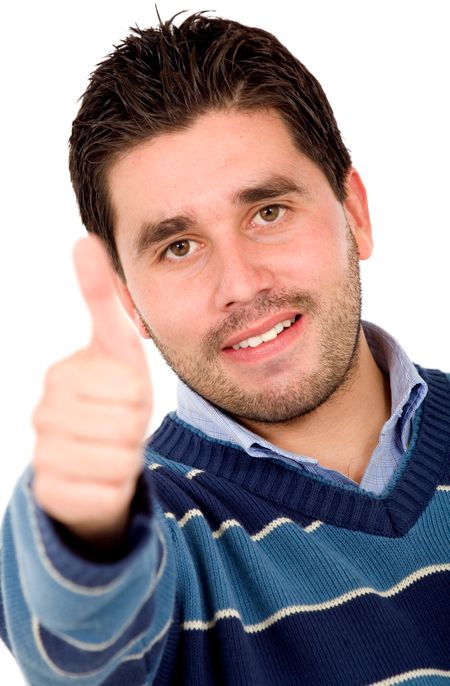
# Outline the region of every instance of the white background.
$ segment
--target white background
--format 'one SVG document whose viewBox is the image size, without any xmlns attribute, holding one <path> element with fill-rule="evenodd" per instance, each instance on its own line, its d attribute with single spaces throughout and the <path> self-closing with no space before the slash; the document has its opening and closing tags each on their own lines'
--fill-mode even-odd
<svg viewBox="0 0 450 686">
<path fill-rule="evenodd" d="M 416 362 L 449 370 L 449 268 L 450 138 L 448 5 L 446 1 L 380 0 L 317 0 L 313 2 L 207 1 L 190 10 L 217 9 L 217 14 L 273 31 L 320 80 L 331 102 L 346 143 L 368 189 L 375 240 L 375 255 L 363 266 L 364 316 L 393 332 Z M 39 397 L 43 375 L 48 365 L 88 342 L 89 320 L 76 286 L 71 259 L 72 243 L 83 234 L 67 172 L 67 141 L 79 98 L 96 63 L 126 35 L 131 24 L 143 27 L 157 23 L 153 4 L 147 0 L 79 0 L 75 2 L 17 0 L 2 5 L 0 20 L 1 29 L 1 205 L 1 382 L 2 458 L 0 486 L 0 514 L 4 510 L 14 483 L 31 456 L 33 440 L 29 417 Z M 149 358 L 155 385 L 156 406 L 152 426 L 158 424 L 164 414 L 175 405 L 175 385 L 173 376 L 150 347 Z M 13 686 L 25 683 L 3 645 L 0 654 L 1 683 Z M 161 18 L 168 19 L 188 3 L 159 0 Z"/>
</svg>

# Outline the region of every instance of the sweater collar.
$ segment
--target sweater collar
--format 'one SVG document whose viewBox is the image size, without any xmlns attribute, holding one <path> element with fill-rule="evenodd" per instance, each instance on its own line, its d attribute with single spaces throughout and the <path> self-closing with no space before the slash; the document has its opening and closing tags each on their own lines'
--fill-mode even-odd
<svg viewBox="0 0 450 686">
<path fill-rule="evenodd" d="M 448 461 L 450 450 L 450 382 L 442 372 L 418 368 L 419 374 L 428 383 L 429 391 L 422 405 L 420 420 L 416 422 L 410 446 L 400 467 L 388 487 L 379 497 L 349 485 L 331 484 L 318 476 L 299 471 L 272 459 L 262 461 L 253 459 L 239 447 L 228 442 L 211 439 L 196 429 L 178 419 L 174 414 L 167 416 L 160 427 L 150 439 L 147 449 L 149 459 L 168 459 L 206 472 L 204 479 L 213 478 L 214 488 L 229 488 L 231 483 L 260 497 L 274 502 L 289 516 L 300 514 L 322 522 L 379 535 L 395 537 L 405 534 L 416 521 L 434 494 L 437 486 L 448 478 Z M 201 473 L 196 479 L 199 486 L 203 477 Z"/>
</svg>

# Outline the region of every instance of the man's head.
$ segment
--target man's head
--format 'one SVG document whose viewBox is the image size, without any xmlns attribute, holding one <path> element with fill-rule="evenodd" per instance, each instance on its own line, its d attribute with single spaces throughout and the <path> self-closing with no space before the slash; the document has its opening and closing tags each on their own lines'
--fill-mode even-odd
<svg viewBox="0 0 450 686">
<path fill-rule="evenodd" d="M 71 169 L 84 223 L 106 241 L 119 276 L 117 280 L 120 298 L 144 337 L 151 337 L 175 372 L 200 394 L 237 417 L 261 422 L 288 421 L 321 405 L 350 379 L 357 363 L 360 322 L 360 289 L 358 261 L 371 255 L 371 237 L 365 191 L 339 135 L 330 106 L 315 79 L 270 34 L 233 23 L 196 16 L 184 22 L 179 29 L 169 25 L 132 36 L 93 75 L 74 127 L 71 142 Z"/>
<path fill-rule="evenodd" d="M 70 142 L 70 171 L 84 226 L 103 239 L 109 251 L 116 271 L 125 280 L 114 237 L 115 218 L 108 191 L 108 171 L 121 154 L 143 141 L 167 132 L 185 130 L 202 114 L 208 111 L 250 111 L 271 109 L 278 112 L 288 127 L 294 142 L 324 173 L 338 200 L 343 201 L 346 195 L 346 177 L 351 165 L 350 155 L 343 143 L 331 108 L 320 84 L 300 62 L 272 35 L 260 29 L 247 27 L 235 22 L 194 14 L 183 21 L 178 28 L 171 20 L 154 29 L 136 30 L 94 71 L 73 126 Z"/>
</svg>

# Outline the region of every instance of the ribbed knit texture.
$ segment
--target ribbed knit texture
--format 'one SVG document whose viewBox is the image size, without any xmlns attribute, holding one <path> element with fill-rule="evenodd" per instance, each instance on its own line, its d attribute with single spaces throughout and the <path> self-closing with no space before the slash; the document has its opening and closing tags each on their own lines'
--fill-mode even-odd
<svg viewBox="0 0 450 686">
<path fill-rule="evenodd" d="M 0 625 L 33 686 L 72 685 L 139 686 L 152 683 L 158 686 L 300 686 L 439 685 L 450 681 L 450 383 L 441 372 L 420 370 L 429 387 L 410 447 L 389 487 L 379 497 L 350 486 L 332 483 L 281 462 L 251 458 L 242 449 L 204 436 L 172 415 L 167 417 L 146 448 L 147 467 L 140 486 L 141 511 L 136 513 L 130 532 L 133 544 L 120 561 L 103 565 L 79 558 L 60 538 L 56 526 L 36 507 L 28 487 L 30 475 L 26 475 L 15 494 L 4 525 L 2 568 L 4 618 Z"/>
</svg>

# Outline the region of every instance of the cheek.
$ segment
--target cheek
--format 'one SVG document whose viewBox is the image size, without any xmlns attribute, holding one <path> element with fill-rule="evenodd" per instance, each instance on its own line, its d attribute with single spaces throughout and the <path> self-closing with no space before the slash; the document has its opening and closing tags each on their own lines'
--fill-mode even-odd
<svg viewBox="0 0 450 686">
<path fill-rule="evenodd" d="M 318 292 L 326 286 L 333 286 L 340 281 L 346 270 L 348 260 L 347 255 L 348 247 L 346 241 L 338 239 L 335 233 L 325 229 L 321 231 L 317 226 L 315 231 L 305 235 L 288 250 L 284 247 L 277 261 L 278 275 L 287 277 L 300 288 L 303 288 Z"/>
<path fill-rule="evenodd" d="M 203 310 L 201 305 L 195 298 L 193 294 L 175 286 L 161 283 L 147 284 L 145 289 L 141 289 L 135 302 L 150 329 L 162 344 L 179 349 L 186 348 L 188 344 L 196 339 L 200 332 L 200 314 Z"/>
</svg>

